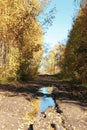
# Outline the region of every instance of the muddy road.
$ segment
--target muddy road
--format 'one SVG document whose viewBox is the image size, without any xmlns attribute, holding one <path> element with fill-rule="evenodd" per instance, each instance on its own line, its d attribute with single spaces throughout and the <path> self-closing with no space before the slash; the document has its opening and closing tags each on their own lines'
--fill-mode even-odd
<svg viewBox="0 0 87 130">
<path fill-rule="evenodd" d="M 17 83 L 4 84 L 0 84 L 0 130 L 84 130 L 82 129 L 87 130 L 87 89 L 84 89 L 78 86 L 65 82 L 59 81 L 58 79 L 51 76 L 38 76 L 34 81 L 30 81 L 27 83 Z"/>
</svg>

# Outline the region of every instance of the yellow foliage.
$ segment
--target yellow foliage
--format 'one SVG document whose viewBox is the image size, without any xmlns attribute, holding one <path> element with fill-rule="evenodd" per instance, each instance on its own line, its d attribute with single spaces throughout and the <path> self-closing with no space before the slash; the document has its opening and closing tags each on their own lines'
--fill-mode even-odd
<svg viewBox="0 0 87 130">
<path fill-rule="evenodd" d="M 9 61 L 9 66 L 8 64 L 9 68 L 9 74 L 13 77 L 18 77 L 16 76 L 17 74 L 17 70 L 19 69 L 20 63 L 19 59 L 20 57 L 20 53 L 18 48 L 11 48 L 10 51 L 10 53 L 8 57 Z"/>
<path fill-rule="evenodd" d="M 37 19 L 37 17 L 41 11 L 41 5 L 39 1 L 37 0 L 26 0 L 28 1 L 22 0 L 3 0 L 5 1 L 0 0 L 0 48 L 0 58 L 1 60 L 0 65 L 2 69 L 2 64 L 5 68 L 5 71 L 8 70 L 7 76 L 7 77 L 11 75 L 12 77 L 16 77 L 19 71 L 19 75 L 22 77 L 23 75 L 27 75 L 27 76 L 31 75 L 29 73 L 32 66 L 33 66 L 31 62 L 38 62 L 36 63 L 36 67 L 38 66 L 42 52 L 41 48 L 42 42 L 42 31 L 41 26 Z M 40 54 L 38 58 L 35 58 L 38 56 L 38 52 Z M 19 58 L 20 56 L 20 60 L 19 62 Z M 36 70 L 35 66 L 34 67 Z M 1 69 L 0 71 L 1 73 Z M 7 69 L 8 68 L 10 69 Z M 3 72 L 4 74 L 4 71 Z"/>
</svg>

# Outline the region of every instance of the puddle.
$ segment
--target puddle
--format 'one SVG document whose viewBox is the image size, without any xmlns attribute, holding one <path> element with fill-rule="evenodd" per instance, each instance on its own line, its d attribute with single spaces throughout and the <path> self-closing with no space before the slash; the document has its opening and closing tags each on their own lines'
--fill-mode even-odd
<svg viewBox="0 0 87 130">
<path fill-rule="evenodd" d="M 48 107 L 52 106 L 53 107 L 57 106 L 56 105 L 54 100 L 52 96 L 51 95 L 53 88 L 54 87 L 44 87 L 40 89 L 39 92 L 40 92 L 44 95 L 40 98 L 40 112 L 44 112 L 47 108 L 48 110 Z"/>
</svg>

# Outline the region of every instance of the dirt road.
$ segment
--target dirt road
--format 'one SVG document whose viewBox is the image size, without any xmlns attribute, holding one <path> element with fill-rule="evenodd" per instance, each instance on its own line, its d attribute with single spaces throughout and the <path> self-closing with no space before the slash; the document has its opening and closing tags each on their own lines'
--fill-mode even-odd
<svg viewBox="0 0 87 130">
<path fill-rule="evenodd" d="M 63 126 L 68 130 L 87 130 L 87 89 L 83 89 L 74 85 L 72 85 L 66 82 L 62 82 L 55 78 L 51 76 L 38 76 L 38 78 L 37 79 L 33 81 L 29 81 L 29 82 L 24 84 L 22 83 L 16 83 L 6 84 L 0 85 L 0 130 L 32 130 L 29 125 L 31 124 L 35 127 L 34 123 L 37 123 L 36 119 L 38 115 L 37 113 L 38 109 L 36 106 L 37 102 L 33 102 L 38 100 L 36 99 L 42 95 L 39 93 L 38 92 L 39 88 L 43 87 L 47 87 L 50 86 L 54 87 L 52 94 L 56 102 L 57 106 L 57 111 L 58 113 L 61 117 L 63 122 Z M 55 130 L 55 128 L 51 128 L 54 130 Z M 51 129 L 47 129 L 48 130 L 52 130 Z M 46 117 L 45 121 L 47 119 Z M 42 128 L 39 129 L 42 130 Z M 44 128 L 44 130 L 46 130 L 46 129 Z"/>
</svg>

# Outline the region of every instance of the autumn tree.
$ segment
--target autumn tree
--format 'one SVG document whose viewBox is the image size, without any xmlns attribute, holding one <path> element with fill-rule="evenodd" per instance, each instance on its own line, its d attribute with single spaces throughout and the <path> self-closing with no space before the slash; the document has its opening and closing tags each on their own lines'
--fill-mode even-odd
<svg viewBox="0 0 87 130">
<path fill-rule="evenodd" d="M 60 72 L 61 70 L 61 69 L 60 65 L 63 58 L 64 51 L 65 49 L 65 45 L 61 44 L 56 44 L 56 46 L 52 49 L 43 57 L 42 58 L 42 66 L 43 66 L 41 71 L 45 73 L 52 74 L 56 74 Z"/>
<path fill-rule="evenodd" d="M 87 81 L 87 6 L 85 3 L 85 7 L 84 5 L 79 12 L 77 17 L 74 23 L 71 31 L 70 32 L 68 40 L 65 51 L 65 56 L 63 64 L 63 70 L 65 74 L 69 77 L 71 77 L 77 81 L 79 81 L 83 83 L 86 83 Z"/>
<path fill-rule="evenodd" d="M 41 11 L 41 3 L 37 0 L 26 0 L 28 1 L 20 0 L 6 0 L 2 1 L 0 0 L 0 41 L 0 76 L 5 77 L 14 77 L 15 79 L 20 78 L 18 79 L 23 79 L 24 76 L 25 78 L 25 79 L 30 76 L 30 77 L 37 72 L 36 71 L 36 70 L 40 61 L 40 57 L 42 53 L 42 47 L 41 49 L 42 41 L 42 29 L 40 24 L 38 20 L 37 21 L 37 17 Z M 34 70 L 36 72 L 33 72 Z M 31 71 L 32 69 L 33 71 Z"/>
</svg>

